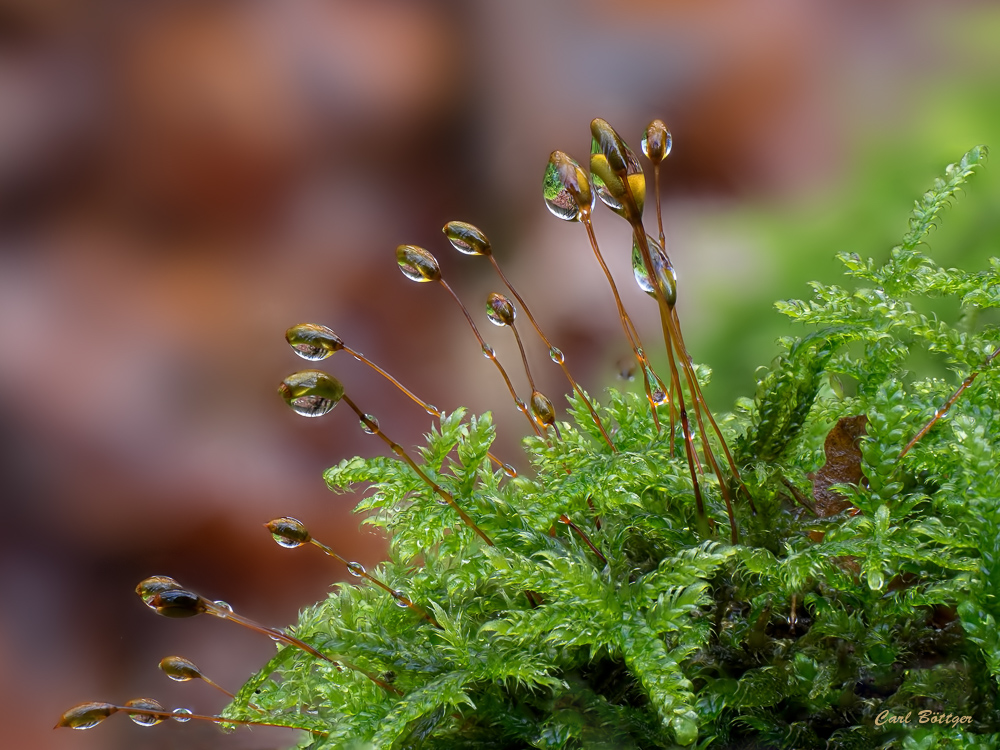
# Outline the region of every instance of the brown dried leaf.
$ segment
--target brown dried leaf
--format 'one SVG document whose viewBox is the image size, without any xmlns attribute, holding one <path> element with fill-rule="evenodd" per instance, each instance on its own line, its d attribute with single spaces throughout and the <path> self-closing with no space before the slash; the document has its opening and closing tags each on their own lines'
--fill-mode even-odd
<svg viewBox="0 0 1000 750">
<path fill-rule="evenodd" d="M 828 517 L 841 512 L 852 506 L 842 495 L 830 489 L 833 484 L 861 484 L 864 478 L 861 468 L 862 456 L 859 445 L 860 438 L 866 434 L 867 417 L 863 415 L 840 418 L 828 434 L 824 444 L 826 463 L 816 472 L 808 475 L 812 481 L 816 512 L 819 517 Z"/>
</svg>

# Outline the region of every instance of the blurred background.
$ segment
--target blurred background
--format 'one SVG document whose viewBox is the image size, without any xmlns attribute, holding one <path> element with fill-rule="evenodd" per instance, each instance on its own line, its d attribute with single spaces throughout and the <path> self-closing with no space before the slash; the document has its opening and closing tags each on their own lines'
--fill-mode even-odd
<svg viewBox="0 0 1000 750">
<path fill-rule="evenodd" d="M 8 529 L 0 553 L 0 688 L 5 746 L 23 748 L 280 748 L 295 741 L 286 730 L 222 733 L 194 723 L 142 729 L 120 716 L 86 733 L 50 729 L 63 711 L 78 702 L 149 697 L 210 714 L 226 701 L 203 684 L 172 684 L 155 666 L 168 653 L 191 657 L 210 677 L 234 690 L 273 652 L 270 642 L 211 618 L 178 621 L 155 617 L 132 594 L 138 580 L 165 574 L 270 626 L 292 623 L 299 608 L 320 599 L 346 572 L 314 550 L 281 550 L 261 527 L 269 518 L 293 514 L 344 556 L 373 566 L 385 542 L 357 525 L 351 497 L 328 493 L 320 472 L 345 457 L 383 452 L 344 406 L 320 421 L 297 418 L 274 392 L 282 377 L 304 366 L 282 339 L 294 322 L 323 322 L 436 406 L 495 412 L 500 434 L 494 451 L 524 470 L 518 442 L 526 427 L 453 304 L 437 286 L 411 284 L 395 269 L 394 247 L 409 242 L 429 248 L 521 385 L 510 335 L 485 323 L 484 298 L 498 287 L 485 261 L 452 252 L 439 230 L 448 219 L 469 220 L 488 233 L 500 261 L 581 383 L 596 395 L 615 381 L 629 354 L 608 290 L 580 227 L 555 220 L 542 205 L 541 177 L 551 149 L 587 158 L 590 118 L 606 117 L 636 149 L 646 122 L 661 116 L 672 130 L 675 146 L 662 172 L 668 247 L 680 276 L 680 309 L 690 350 L 715 370 L 706 398 L 717 413 L 754 389 L 754 370 L 775 356 L 774 338 L 792 331 L 771 307 L 776 298 L 806 296 L 808 279 L 837 280 L 837 250 L 881 258 L 901 238 L 911 203 L 950 162 L 977 143 L 1000 145 L 1000 6 L 987 0 L 670 1 L 462 0 L 0 0 L 0 495 Z M 1000 182 L 989 167 L 931 241 L 948 263 L 982 264 L 1000 223 Z M 431 427 L 429 417 L 358 362 L 342 354 L 325 364 L 394 440 L 410 447 Z M 627 225 L 603 209 L 595 217 L 603 250 L 651 351 L 657 351 L 655 310 L 631 281 Z M 532 339 L 537 379 L 561 411 L 566 382 Z"/>
</svg>

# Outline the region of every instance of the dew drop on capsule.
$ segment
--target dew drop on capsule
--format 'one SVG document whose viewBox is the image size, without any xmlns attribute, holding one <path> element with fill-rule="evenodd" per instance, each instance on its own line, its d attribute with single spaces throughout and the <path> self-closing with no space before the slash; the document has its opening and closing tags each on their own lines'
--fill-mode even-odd
<svg viewBox="0 0 1000 750">
<path fill-rule="evenodd" d="M 425 249 L 412 245 L 399 245 L 396 250 L 397 262 L 402 273 L 408 278 L 417 282 L 428 282 L 440 280 L 441 276 L 439 265 L 435 257 Z"/>
<path fill-rule="evenodd" d="M 379 427 L 379 423 L 376 417 L 371 414 L 366 414 L 364 419 L 360 420 L 360 426 L 363 432 L 370 435 L 378 433 Z"/>
<path fill-rule="evenodd" d="M 500 327 L 512 325 L 516 318 L 516 310 L 507 296 L 494 292 L 489 294 L 486 305 L 487 316 L 492 324 Z"/>
<path fill-rule="evenodd" d="M 165 708 L 161 704 L 154 700 L 145 698 L 140 698 L 126 701 L 125 708 L 133 708 L 144 709 L 148 711 L 155 711 L 164 712 Z M 166 719 L 164 717 L 148 713 L 138 713 L 128 712 L 129 718 L 138 725 L 147 727 L 157 725 Z"/>
<path fill-rule="evenodd" d="M 347 565 L 348 571 L 352 576 L 357 577 L 362 577 L 366 572 L 365 567 L 361 564 L 357 562 L 349 562 Z"/>
<path fill-rule="evenodd" d="M 172 717 L 174 721 L 181 723 L 185 723 L 189 721 L 192 714 L 191 710 L 182 707 L 173 709 L 172 713 L 177 715 Z"/>
<path fill-rule="evenodd" d="M 549 349 L 549 355 L 551 360 L 557 364 L 563 364 L 565 361 L 565 357 L 562 351 L 554 346 Z"/>
<path fill-rule="evenodd" d="M 222 600 L 216 600 L 212 603 L 219 608 L 228 612 L 234 612 L 233 607 L 228 603 Z"/>
<path fill-rule="evenodd" d="M 656 240 L 647 235 L 647 242 L 657 283 L 668 305 L 672 308 L 676 303 L 676 274 L 671 263 Z M 633 241 L 632 262 L 634 277 L 639 288 L 651 296 L 655 296 L 655 291 L 653 285 L 650 281 L 638 244 Z"/>
<path fill-rule="evenodd" d="M 136 592 L 145 604 L 151 608 L 156 609 L 152 602 L 158 593 L 182 588 L 180 584 L 173 578 L 165 576 L 152 576 L 145 579 L 138 584 L 136 588 Z"/>
<path fill-rule="evenodd" d="M 482 231 L 473 225 L 465 222 L 457 221 L 451 221 L 446 224 L 442 230 L 453 247 L 460 252 L 468 255 L 487 256 L 491 254 L 491 245 L 488 239 Z"/>
<path fill-rule="evenodd" d="M 668 402 L 668 398 L 666 393 L 661 389 L 656 389 L 651 393 L 651 397 L 653 402 L 656 406 L 660 406 Z"/>
<path fill-rule="evenodd" d="M 202 614 L 206 611 L 206 603 L 199 595 L 193 592 L 181 589 L 173 589 L 158 593 L 152 598 L 150 605 L 159 615 L 175 618 L 184 618 L 196 616 Z"/>
<path fill-rule="evenodd" d="M 286 340 L 296 354 L 309 361 L 319 361 L 327 358 L 344 347 L 344 341 L 329 327 L 306 323 L 293 326 L 286 331 Z"/>
<path fill-rule="evenodd" d="M 277 544 L 285 548 L 292 549 L 309 542 L 310 536 L 304 524 L 297 519 L 290 517 L 283 517 L 268 522 L 265 526 L 269 531 Z"/>
<path fill-rule="evenodd" d="M 625 216 L 624 202 L 626 194 L 625 186 L 619 175 L 623 171 L 640 216 L 643 210 L 645 195 L 645 178 L 637 156 L 612 127 L 604 120 L 597 118 L 591 122 L 592 142 L 592 151 L 590 164 L 592 177 L 596 193 L 603 203 L 620 215 Z"/>
<path fill-rule="evenodd" d="M 647 127 L 643 134 L 640 143 L 641 150 L 654 165 L 658 164 L 668 156 L 672 147 L 672 137 L 662 120 L 654 119 Z"/>
<path fill-rule="evenodd" d="M 110 716 L 118 711 L 118 707 L 112 704 L 100 702 L 88 702 L 76 706 L 63 713 L 55 728 L 63 727 L 81 730 L 92 728 Z"/>
<path fill-rule="evenodd" d="M 159 664 L 159 668 L 172 680 L 180 682 L 185 682 L 194 679 L 198 679 L 203 677 L 203 675 L 198 667 L 192 662 L 184 657 L 176 656 L 169 656 L 162 659 Z"/>
<path fill-rule="evenodd" d="M 278 391 L 287 404 L 299 415 L 309 417 L 319 417 L 328 413 L 337 405 L 344 393 L 344 388 L 338 380 L 320 370 L 306 370 L 289 375 L 279 386 Z"/>
<path fill-rule="evenodd" d="M 558 150 L 551 153 L 543 179 L 543 198 L 548 209 L 556 217 L 566 221 L 578 221 L 585 210 L 589 213 L 595 204 L 596 199 L 591 187 L 589 178 L 577 162 L 563 152 Z"/>
</svg>

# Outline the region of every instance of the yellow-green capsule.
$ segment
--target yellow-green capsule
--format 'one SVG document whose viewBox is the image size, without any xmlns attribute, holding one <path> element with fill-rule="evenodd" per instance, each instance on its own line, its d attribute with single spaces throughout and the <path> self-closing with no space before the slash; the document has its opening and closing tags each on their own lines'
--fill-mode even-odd
<svg viewBox="0 0 1000 750">
<path fill-rule="evenodd" d="M 543 181 L 543 195 L 547 208 L 555 217 L 568 221 L 578 221 L 582 214 L 590 212 L 594 206 L 596 198 L 590 184 L 589 177 L 579 164 L 564 152 L 557 150 L 550 155 Z"/>
<path fill-rule="evenodd" d="M 454 248 L 463 253 L 469 255 L 489 256 L 492 252 L 491 245 L 488 239 L 482 231 L 473 225 L 465 222 L 457 221 L 449 221 L 442 230 Z"/>
<path fill-rule="evenodd" d="M 440 267 L 435 257 L 429 251 L 414 245 L 399 245 L 396 250 L 397 262 L 403 274 L 408 278 L 417 282 L 426 282 L 437 281 L 441 278 Z"/>
<path fill-rule="evenodd" d="M 70 728 L 82 730 L 94 727 L 119 710 L 117 706 L 109 703 L 99 702 L 88 702 L 76 706 L 64 712 L 54 728 Z"/>
<path fill-rule="evenodd" d="M 670 154 L 672 146 L 672 137 L 662 120 L 654 119 L 646 128 L 640 142 L 640 148 L 649 160 L 656 166 Z"/>
<path fill-rule="evenodd" d="M 299 357 L 312 361 L 320 361 L 329 357 L 335 352 L 344 348 L 344 342 L 336 333 L 326 326 L 307 323 L 294 325 L 285 332 L 286 340 Z"/>
<path fill-rule="evenodd" d="M 152 599 L 159 593 L 170 590 L 181 589 L 182 587 L 175 579 L 165 576 L 152 576 L 145 579 L 138 584 L 136 588 L 136 592 L 147 606 L 151 606 Z"/>
<path fill-rule="evenodd" d="M 298 414 L 308 417 L 320 417 L 330 412 L 344 395 L 344 389 L 340 381 L 324 372 L 317 370 L 305 370 L 288 375 L 279 386 L 278 391 L 289 406 Z"/>
<path fill-rule="evenodd" d="M 640 217 L 644 208 L 645 191 L 645 178 L 636 155 L 606 121 L 598 118 L 591 122 L 592 140 L 592 151 L 590 164 L 592 176 L 597 195 L 607 206 L 620 215 L 627 218 L 625 209 L 626 197 L 630 191 Z"/>
<path fill-rule="evenodd" d="M 486 307 L 487 316 L 494 325 L 501 326 L 509 326 L 514 323 L 516 316 L 516 309 L 508 298 L 501 294 L 493 292 L 489 295 L 487 300 Z"/>
</svg>

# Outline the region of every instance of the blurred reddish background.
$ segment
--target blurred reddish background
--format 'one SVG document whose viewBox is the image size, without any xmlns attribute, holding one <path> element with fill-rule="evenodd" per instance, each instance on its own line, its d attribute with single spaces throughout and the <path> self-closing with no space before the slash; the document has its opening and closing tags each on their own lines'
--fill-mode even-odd
<svg viewBox="0 0 1000 750">
<path fill-rule="evenodd" d="M 547 155 L 554 147 L 585 157 L 591 117 L 607 117 L 633 144 L 651 117 L 666 118 L 676 138 L 665 193 L 683 207 L 764 196 L 786 201 L 835 179 L 851 134 L 876 122 L 896 123 L 907 77 L 933 66 L 947 70 L 950 51 L 935 40 L 940 19 L 974 12 L 988 2 L 658 2 L 303 0 L 272 1 L 0 0 L 0 413 L 3 507 L 9 530 L 0 552 L 0 693 L 4 746 L 22 748 L 273 748 L 294 740 L 279 730 L 222 735 L 212 726 L 135 727 L 122 716 L 86 733 L 49 729 L 63 710 L 78 702 L 147 696 L 211 713 L 225 701 L 200 684 L 172 684 L 155 667 L 162 655 L 189 656 L 217 681 L 234 689 L 271 653 L 272 644 L 214 620 L 170 621 L 148 613 L 131 591 L 144 576 L 164 573 L 269 625 L 288 624 L 345 573 L 314 550 L 283 551 L 261 527 L 272 516 L 295 515 L 344 556 L 372 565 L 381 558 L 383 542 L 357 526 L 351 499 L 325 491 L 321 469 L 351 455 L 382 453 L 344 407 L 321 421 L 295 418 L 274 392 L 281 377 L 304 366 L 282 341 L 285 328 L 296 322 L 323 322 L 435 405 L 496 411 L 501 437 L 495 450 L 523 468 L 517 442 L 525 426 L 442 290 L 408 283 L 394 266 L 393 249 L 414 242 L 438 254 L 445 274 L 482 320 L 482 299 L 496 286 L 485 264 L 450 251 L 438 230 L 449 219 L 469 220 L 488 232 L 498 256 L 585 387 L 598 393 L 627 352 L 608 296 L 581 231 L 547 215 L 539 188 Z M 396 441 L 412 446 L 431 425 L 427 416 L 357 362 L 340 355 L 328 365 Z M 538 358 L 542 390 L 562 394 L 565 382 Z M 601 241 L 626 243 L 625 228 L 601 215 Z M 484 332 L 509 359 L 511 342 L 483 322 Z M 738 263 L 708 271 L 722 278 L 747 272 Z M 628 279 L 627 256 L 613 267 Z"/>
</svg>

